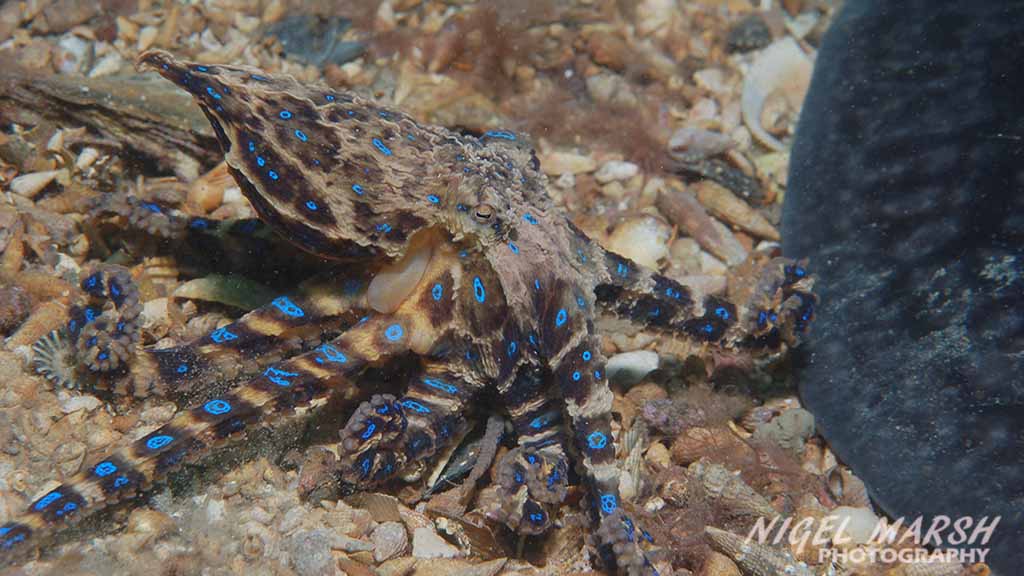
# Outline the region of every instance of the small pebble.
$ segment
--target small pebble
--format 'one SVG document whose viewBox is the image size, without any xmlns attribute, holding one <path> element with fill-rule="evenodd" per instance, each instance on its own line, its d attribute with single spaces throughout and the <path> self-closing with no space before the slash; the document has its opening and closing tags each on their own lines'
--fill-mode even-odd
<svg viewBox="0 0 1024 576">
<path fill-rule="evenodd" d="M 291 553 L 292 566 L 298 576 L 333 576 L 335 572 L 334 560 L 331 551 L 332 534 L 328 531 L 323 529 L 296 532 L 287 542 Z"/>
<path fill-rule="evenodd" d="M 639 350 L 618 354 L 608 359 L 606 369 L 609 380 L 624 385 L 636 384 L 652 371 L 659 367 L 659 356 L 656 352 L 647 350 Z"/>
<path fill-rule="evenodd" d="M 597 167 L 596 163 L 591 157 L 569 152 L 561 152 L 555 151 L 540 156 L 541 168 L 546 174 L 553 176 L 559 176 L 566 173 L 577 174 L 593 172 Z"/>
<path fill-rule="evenodd" d="M 631 162 L 619 161 L 609 161 L 602 165 L 598 171 L 594 174 L 594 178 L 599 182 L 603 184 L 614 181 L 623 181 L 633 177 L 639 173 L 639 167 Z"/>
<path fill-rule="evenodd" d="M 459 555 L 459 550 L 450 544 L 437 534 L 433 527 L 419 527 L 414 530 L 413 535 L 413 548 L 412 555 L 417 558 L 423 559 L 438 558 L 453 558 Z"/>
<path fill-rule="evenodd" d="M 395 557 L 402 553 L 408 545 L 408 536 L 404 526 L 399 522 L 385 522 L 381 524 L 372 532 L 371 537 L 374 547 L 374 558 L 375 562 L 380 563 Z"/>
</svg>

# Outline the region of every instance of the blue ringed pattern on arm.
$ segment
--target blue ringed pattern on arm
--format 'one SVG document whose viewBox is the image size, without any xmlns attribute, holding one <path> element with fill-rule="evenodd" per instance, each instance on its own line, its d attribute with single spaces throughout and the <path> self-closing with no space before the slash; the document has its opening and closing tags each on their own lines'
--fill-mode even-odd
<svg viewBox="0 0 1024 576">
<path fill-rule="evenodd" d="M 556 327 L 560 327 L 566 323 L 567 319 L 567 314 L 565 309 L 560 309 L 557 313 L 555 323 Z"/>
<path fill-rule="evenodd" d="M 352 184 L 351 188 L 356 194 L 360 196 L 364 194 L 364 190 L 362 186 L 358 184 Z"/>
<path fill-rule="evenodd" d="M 473 281 L 474 293 L 475 299 L 480 303 L 484 303 L 486 299 L 486 293 L 482 282 L 478 276 L 476 276 Z"/>
<path fill-rule="evenodd" d="M 112 463 L 108 461 L 103 461 L 96 465 L 93 469 L 94 474 L 98 477 L 105 477 L 117 471 L 118 470 L 117 466 Z"/>
<path fill-rule="evenodd" d="M 171 436 L 167 435 L 159 435 L 151 438 L 146 441 L 146 447 L 152 450 L 157 450 L 166 446 L 171 443 L 175 439 Z"/>
<path fill-rule="evenodd" d="M 404 331 L 401 325 L 396 323 L 391 325 L 387 327 L 384 333 L 385 337 L 390 341 L 394 342 L 399 340 L 403 335 Z"/>
<path fill-rule="evenodd" d="M 435 301 L 440 301 L 443 295 L 444 290 L 443 285 L 439 283 L 435 283 L 431 290 L 431 295 Z"/>
<path fill-rule="evenodd" d="M 232 410 L 230 403 L 220 399 L 215 399 L 204 404 L 204 411 L 212 415 L 219 415 L 224 414 Z"/>
<path fill-rule="evenodd" d="M 297 128 L 294 132 L 295 136 L 300 140 L 304 142 L 308 142 L 308 137 L 302 130 L 298 129 Z"/>
<path fill-rule="evenodd" d="M 392 156 L 392 151 L 378 138 L 373 138 L 372 143 L 376 149 L 386 156 Z"/>
<path fill-rule="evenodd" d="M 285 314 L 292 317 L 303 317 L 305 314 L 303 310 L 286 296 L 280 296 L 272 301 L 272 305 Z"/>
<path fill-rule="evenodd" d="M 280 111 L 279 116 L 282 119 L 286 120 L 290 119 L 294 116 L 293 115 L 290 111 L 285 109 L 285 110 Z"/>
</svg>

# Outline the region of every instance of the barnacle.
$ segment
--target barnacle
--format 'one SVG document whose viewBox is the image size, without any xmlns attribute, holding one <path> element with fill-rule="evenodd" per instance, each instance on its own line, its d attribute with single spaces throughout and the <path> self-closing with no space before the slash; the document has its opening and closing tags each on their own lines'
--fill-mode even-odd
<svg viewBox="0 0 1024 576">
<path fill-rule="evenodd" d="M 38 340 L 32 345 L 33 357 L 31 363 L 34 371 L 56 386 L 71 389 L 81 389 L 81 382 L 76 372 L 76 351 L 67 334 L 64 330 L 54 330 Z"/>
</svg>

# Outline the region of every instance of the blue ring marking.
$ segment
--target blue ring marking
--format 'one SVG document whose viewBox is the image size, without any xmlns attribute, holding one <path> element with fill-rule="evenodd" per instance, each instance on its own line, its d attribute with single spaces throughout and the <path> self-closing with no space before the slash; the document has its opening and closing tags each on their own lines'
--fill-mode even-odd
<svg viewBox="0 0 1024 576">
<path fill-rule="evenodd" d="M 427 385 L 433 388 L 444 391 L 451 394 L 456 394 L 459 389 L 455 386 L 437 379 L 428 377 L 424 377 L 423 382 Z"/>
<path fill-rule="evenodd" d="M 730 316 L 729 311 L 723 306 L 719 306 L 714 310 L 714 314 L 724 320 L 729 320 Z"/>
<path fill-rule="evenodd" d="M 758 317 L 757 324 L 759 328 L 764 328 L 767 323 L 767 318 L 768 316 L 766 311 L 763 310 L 759 312 Z"/>
<path fill-rule="evenodd" d="M 192 229 L 204 230 L 208 228 L 210 224 L 209 221 L 204 218 L 195 218 L 189 223 L 189 227 Z"/>
<path fill-rule="evenodd" d="M 651 317 L 656 317 L 660 316 L 660 307 L 657 307 L 649 313 L 650 318 Z"/>
<path fill-rule="evenodd" d="M 189 368 L 187 364 L 183 363 L 179 364 L 175 371 L 179 374 L 184 374 L 188 372 Z"/>
<path fill-rule="evenodd" d="M 99 477 L 105 477 L 117 471 L 118 469 L 116 465 L 109 461 L 103 461 L 95 466 L 93 469 L 94 474 Z"/>
<path fill-rule="evenodd" d="M 427 196 L 427 200 L 432 203 L 435 204 L 439 204 L 440 200 L 440 198 L 433 194 L 431 194 Z"/>
<path fill-rule="evenodd" d="M 302 130 L 298 129 L 297 128 L 294 132 L 295 136 L 299 139 L 304 142 L 308 142 L 308 137 Z"/>
<path fill-rule="evenodd" d="M 355 115 L 355 111 L 350 109 L 346 111 L 347 116 L 351 117 Z"/>
<path fill-rule="evenodd" d="M 210 334 L 210 338 L 215 342 L 220 343 L 237 339 L 237 335 L 231 332 L 225 327 L 222 327 L 215 330 Z"/>
<path fill-rule="evenodd" d="M 231 404 L 226 401 L 219 399 L 214 399 L 203 405 L 203 410 L 212 415 L 219 415 L 227 413 L 232 410 Z"/>
<path fill-rule="evenodd" d="M 407 139 L 411 141 L 415 141 L 416 140 L 415 136 L 411 134 L 407 134 Z"/>
<path fill-rule="evenodd" d="M 280 111 L 279 116 L 282 119 L 286 120 L 290 119 L 294 116 L 293 115 L 290 111 L 285 109 L 285 110 Z"/>
<path fill-rule="evenodd" d="M 49 505 L 63 497 L 62 493 L 55 491 L 48 494 L 42 498 L 35 504 L 33 505 L 33 509 L 37 511 L 41 511 L 49 506 Z"/>
<path fill-rule="evenodd" d="M 93 308 L 90 307 L 85 309 L 84 315 L 87 323 L 91 322 L 95 319 L 97 315 L 97 311 Z"/>
<path fill-rule="evenodd" d="M 531 344 L 535 346 L 537 345 L 536 335 L 532 332 L 528 335 L 528 339 Z"/>
<path fill-rule="evenodd" d="M 364 191 L 362 186 L 358 184 L 352 184 L 351 189 L 358 195 L 363 195 Z"/>
<path fill-rule="evenodd" d="M 261 156 L 257 156 L 256 159 L 257 163 L 259 167 L 264 167 L 266 163 L 266 160 Z"/>
<path fill-rule="evenodd" d="M 92 336 L 86 340 L 86 345 L 90 347 L 91 347 L 97 344 L 98 338 L 97 336 Z"/>
<path fill-rule="evenodd" d="M 120 488 L 130 483 L 130 480 L 125 476 L 123 475 L 116 478 L 113 483 L 114 488 Z"/>
<path fill-rule="evenodd" d="M 805 276 L 806 275 L 806 271 L 803 267 L 797 266 L 793 268 L 793 273 L 797 278 L 801 278 Z"/>
<path fill-rule="evenodd" d="M 519 254 L 520 251 L 517 245 L 513 242 L 509 242 L 508 245 L 511 251 L 515 254 Z"/>
<path fill-rule="evenodd" d="M 387 327 L 384 333 L 385 337 L 390 341 L 394 342 L 399 340 L 403 335 L 404 331 L 401 325 L 396 323 Z"/>
<path fill-rule="evenodd" d="M 392 151 L 378 138 L 373 138 L 372 143 L 376 149 L 386 156 L 392 156 Z"/>
<path fill-rule="evenodd" d="M 162 213 L 162 209 L 156 204 L 151 202 L 142 202 L 140 205 L 144 208 L 154 213 L 158 214 Z"/>
<path fill-rule="evenodd" d="M 376 229 L 385 233 L 391 232 L 392 228 L 389 224 L 385 223 L 381 223 L 377 225 L 376 224 Z"/>
<path fill-rule="evenodd" d="M 95 273 L 87 278 L 84 282 L 86 289 L 91 289 L 95 288 L 98 282 L 99 278 L 99 274 Z"/>
<path fill-rule="evenodd" d="M 623 263 L 618 263 L 617 267 L 617 271 L 618 275 L 624 278 L 628 276 L 628 266 Z"/>
<path fill-rule="evenodd" d="M 488 131 L 483 134 L 487 137 L 499 138 L 514 141 L 516 140 L 516 135 L 512 132 L 500 130 L 492 130 Z"/>
<path fill-rule="evenodd" d="M 336 100 L 336 98 L 335 96 L 331 94 L 327 94 L 326 96 L 325 94 L 325 98 L 328 102 L 332 102 Z"/>
<path fill-rule="evenodd" d="M 524 478 L 522 472 L 518 470 L 517 469 L 514 473 L 514 480 L 517 484 L 521 484 L 524 482 Z"/>
<path fill-rule="evenodd" d="M 98 354 L 97 357 L 100 360 L 105 360 L 109 358 L 109 353 L 105 351 Z"/>
<path fill-rule="evenodd" d="M 206 66 L 198 65 L 195 67 L 195 71 L 196 70 L 203 73 L 208 72 L 208 68 Z"/>
<path fill-rule="evenodd" d="M 435 301 L 440 301 L 443 296 L 444 289 L 442 284 L 438 283 L 435 283 L 431 290 L 431 295 Z"/>
<path fill-rule="evenodd" d="M 390 409 L 388 404 L 384 404 L 380 406 L 376 409 L 377 414 L 386 415 L 390 412 Z"/>
<path fill-rule="evenodd" d="M 248 144 L 248 148 L 250 152 L 254 152 L 255 150 L 255 145 L 253 141 L 249 141 Z"/>
<path fill-rule="evenodd" d="M 577 296 L 577 297 L 576 301 L 579 308 L 585 308 L 586 303 L 585 302 L 584 298 L 581 296 Z"/>
<path fill-rule="evenodd" d="M 601 381 L 602 375 L 600 371 L 600 370 L 595 370 L 594 373 L 594 378 Z"/>
<path fill-rule="evenodd" d="M 605 448 L 608 440 L 606 435 L 602 432 L 598 431 L 594 431 L 587 436 L 588 446 L 592 449 L 597 450 Z"/>
<path fill-rule="evenodd" d="M 535 279 L 534 281 L 534 285 L 535 289 L 539 291 L 541 288 L 540 282 L 539 279 Z"/>
<path fill-rule="evenodd" d="M 590 361 L 592 357 L 592 353 L 588 350 L 587 350 L 583 352 L 581 356 L 584 361 L 586 362 Z"/>
<path fill-rule="evenodd" d="M 61 509 L 56 511 L 56 516 L 62 516 L 66 514 L 69 514 L 75 511 L 79 506 L 74 502 L 67 502 Z"/>
<path fill-rule="evenodd" d="M 467 257 L 468 253 L 466 250 L 460 250 L 459 255 L 460 258 L 464 258 Z"/>
<path fill-rule="evenodd" d="M 268 170 L 268 175 L 272 180 L 276 180 L 275 181 L 279 179 L 279 176 L 277 172 L 273 170 Z"/>
<path fill-rule="evenodd" d="M 468 174 L 469 173 L 471 172 L 471 168 L 468 167 L 468 166 L 463 168 L 463 172 Z"/>
<path fill-rule="evenodd" d="M 577 381 L 577 382 L 581 379 L 582 375 L 579 371 L 574 371 L 571 376 L 573 381 Z"/>
<path fill-rule="evenodd" d="M 531 213 L 527 212 L 528 213 L 524 213 L 523 218 L 526 221 L 531 224 L 535 225 L 539 222 L 538 221 Z"/>
<path fill-rule="evenodd" d="M 600 496 L 600 504 L 602 512 L 606 514 L 613 514 L 618 507 L 617 498 L 614 494 L 604 494 Z"/>
<path fill-rule="evenodd" d="M 366 428 L 364 432 L 360 435 L 361 439 L 365 440 L 369 439 L 373 435 L 376 430 L 376 424 L 368 419 L 366 422 Z"/>
<path fill-rule="evenodd" d="M 157 450 L 166 446 L 171 443 L 174 439 L 171 435 L 159 435 L 151 438 L 146 441 L 146 447 L 152 450 Z"/>
<path fill-rule="evenodd" d="M 537 460 L 536 455 L 532 454 L 528 454 L 526 458 L 529 464 L 533 465 L 536 464 Z"/>
<path fill-rule="evenodd" d="M 534 512 L 529 515 L 529 519 L 535 524 L 539 524 L 543 523 L 544 519 L 544 515 L 542 513 Z"/>
<path fill-rule="evenodd" d="M 585 263 L 587 262 L 587 258 L 582 249 L 582 248 L 576 250 L 581 263 Z"/>
<path fill-rule="evenodd" d="M 285 314 L 292 317 L 303 317 L 305 314 L 303 310 L 286 296 L 280 296 L 272 301 L 272 304 L 278 309 Z"/>
<path fill-rule="evenodd" d="M 486 293 L 482 282 L 479 277 L 480 276 L 475 276 L 473 281 L 474 293 L 475 299 L 480 303 L 485 302 L 486 298 Z"/>
<path fill-rule="evenodd" d="M 510 357 L 514 356 L 517 350 L 517 345 L 516 341 L 511 341 L 508 346 L 507 354 Z"/>
<path fill-rule="evenodd" d="M 567 314 L 564 308 L 559 310 L 557 314 L 555 324 L 557 328 L 565 324 L 567 320 Z"/>
<path fill-rule="evenodd" d="M 544 426 L 549 422 L 549 415 L 546 414 L 536 417 L 530 422 L 529 427 L 538 430 Z"/>
<path fill-rule="evenodd" d="M 405 400 L 399 403 L 404 408 L 420 413 L 431 413 L 430 409 L 422 404 L 413 400 Z"/>
<path fill-rule="evenodd" d="M 221 95 L 216 92 L 213 88 L 208 86 L 206 89 L 206 91 L 209 95 L 215 99 L 221 99 L 222 97 Z"/>
<path fill-rule="evenodd" d="M 318 206 L 313 200 L 306 200 L 305 205 L 309 210 L 313 211 L 317 211 L 319 207 Z"/>
<path fill-rule="evenodd" d="M 714 326 L 710 323 L 706 323 L 701 329 L 701 331 L 705 333 L 710 335 L 714 333 Z"/>
<path fill-rule="evenodd" d="M 292 382 L 285 377 L 293 377 L 298 376 L 298 373 L 284 371 L 270 366 L 263 373 L 263 375 L 276 385 L 283 387 L 290 387 Z"/>
<path fill-rule="evenodd" d="M 329 344 L 323 344 L 316 349 L 324 355 L 328 361 L 336 363 L 347 363 L 347 357 L 339 350 L 335 347 Z"/>
</svg>

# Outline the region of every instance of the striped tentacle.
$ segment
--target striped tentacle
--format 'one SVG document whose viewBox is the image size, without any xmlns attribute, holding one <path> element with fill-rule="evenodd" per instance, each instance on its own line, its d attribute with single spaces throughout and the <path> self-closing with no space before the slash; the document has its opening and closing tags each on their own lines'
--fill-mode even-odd
<svg viewBox="0 0 1024 576">
<path fill-rule="evenodd" d="M 195 459 L 212 446 L 247 429 L 298 408 L 309 408 L 324 401 L 331 392 L 351 383 L 350 378 L 369 365 L 377 365 L 408 350 L 408 338 L 403 321 L 394 317 L 381 316 L 361 322 L 331 342 L 306 353 L 267 367 L 260 375 L 242 387 L 177 415 L 168 423 L 133 442 L 114 449 L 68 481 L 34 501 L 25 513 L 0 527 L 0 565 L 8 564 L 41 545 L 57 530 L 69 522 L 120 500 L 134 496 L 180 464 Z"/>
<path fill-rule="evenodd" d="M 332 274 L 315 278 L 304 284 L 295 294 L 276 297 L 269 303 L 220 328 L 186 345 L 163 349 L 148 348 L 140 351 L 132 367 L 131 376 L 118 386 L 137 396 L 153 393 L 180 395 L 207 388 L 214 383 L 253 373 L 286 354 L 297 352 L 298 340 L 302 338 L 318 338 L 320 334 L 345 322 L 352 322 L 365 308 L 365 290 L 369 280 L 358 274 L 342 279 Z"/>
</svg>

